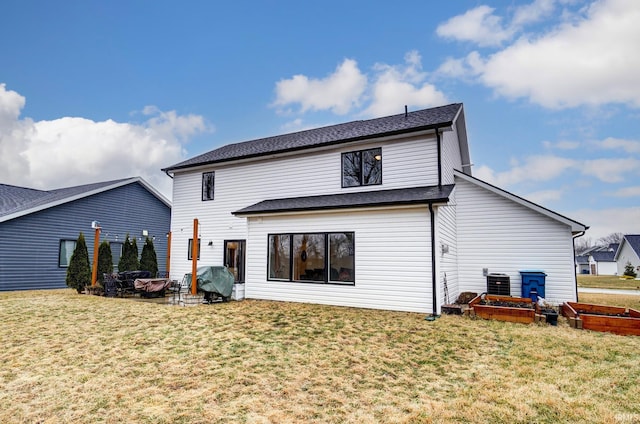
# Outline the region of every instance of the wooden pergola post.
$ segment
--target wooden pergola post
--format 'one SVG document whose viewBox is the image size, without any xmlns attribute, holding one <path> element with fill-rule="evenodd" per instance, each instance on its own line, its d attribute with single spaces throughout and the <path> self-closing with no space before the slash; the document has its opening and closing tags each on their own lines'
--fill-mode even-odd
<svg viewBox="0 0 640 424">
<path fill-rule="evenodd" d="M 170 267 L 171 247 L 171 242 L 172 234 L 170 230 L 167 234 L 167 245 L 166 264 L 167 278 L 169 278 L 170 274 Z"/>
<path fill-rule="evenodd" d="M 91 286 L 96 287 L 97 277 L 98 255 L 101 229 L 98 225 L 95 229 L 94 241 L 93 260 L 92 275 Z"/>
<path fill-rule="evenodd" d="M 195 217 L 193 225 L 192 254 L 192 264 L 191 291 L 192 295 L 197 295 L 197 269 L 198 247 L 198 219 Z"/>
</svg>

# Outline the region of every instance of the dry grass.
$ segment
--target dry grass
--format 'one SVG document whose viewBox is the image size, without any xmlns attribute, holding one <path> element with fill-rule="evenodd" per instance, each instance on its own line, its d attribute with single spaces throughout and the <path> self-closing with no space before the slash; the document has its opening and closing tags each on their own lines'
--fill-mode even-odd
<svg viewBox="0 0 640 424">
<path fill-rule="evenodd" d="M 587 275 L 579 274 L 577 277 L 578 287 L 595 288 L 619 289 L 640 290 L 640 280 L 622 278 L 618 276 L 607 276 Z"/>
<path fill-rule="evenodd" d="M 433 323 L 416 314 L 261 301 L 247 301 L 188 308 L 79 295 L 70 290 L 0 293 L 0 404 L 0 422 L 81 423 L 107 422 L 192 423 L 231 422 L 262 423 L 320 422 L 497 423 L 586 423 L 590 422 L 629 423 L 640 421 L 640 337 L 626 337 L 571 329 L 563 322 L 557 327 L 503 323 L 445 315 Z"/>
<path fill-rule="evenodd" d="M 579 293 L 579 300 L 581 303 L 585 303 L 616 306 L 631 308 L 640 311 L 640 295 L 626 295 L 606 294 L 584 293 Z"/>
</svg>

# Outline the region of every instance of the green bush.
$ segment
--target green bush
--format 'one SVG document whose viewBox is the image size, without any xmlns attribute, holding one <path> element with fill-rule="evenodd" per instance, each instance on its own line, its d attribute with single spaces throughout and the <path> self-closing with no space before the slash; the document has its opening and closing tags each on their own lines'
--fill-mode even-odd
<svg viewBox="0 0 640 424">
<path fill-rule="evenodd" d="M 104 241 L 99 245 L 98 256 L 97 278 L 99 282 L 103 283 L 103 274 L 111 274 L 113 271 L 113 264 L 112 253 L 109 242 Z"/>
<path fill-rule="evenodd" d="M 636 278 L 637 276 L 637 274 L 635 270 L 633 265 L 629 262 L 627 262 L 625 266 L 625 270 L 623 274 L 625 276 Z"/>
<path fill-rule="evenodd" d="M 127 234 L 122 248 L 122 254 L 119 260 L 118 267 L 119 272 L 139 270 L 138 254 L 137 245 L 135 238 L 131 239 L 129 238 L 129 234 Z"/>
<path fill-rule="evenodd" d="M 153 278 L 157 275 L 158 270 L 157 257 L 152 240 L 148 236 L 143 247 L 140 260 L 140 269 L 143 270 L 150 271 Z"/>
<path fill-rule="evenodd" d="M 66 284 L 71 288 L 75 288 L 79 294 L 84 290 L 84 287 L 91 284 L 91 266 L 89 260 L 87 248 L 83 233 L 81 232 L 79 235 L 74 251 L 70 259 L 69 266 L 67 269 Z"/>
</svg>

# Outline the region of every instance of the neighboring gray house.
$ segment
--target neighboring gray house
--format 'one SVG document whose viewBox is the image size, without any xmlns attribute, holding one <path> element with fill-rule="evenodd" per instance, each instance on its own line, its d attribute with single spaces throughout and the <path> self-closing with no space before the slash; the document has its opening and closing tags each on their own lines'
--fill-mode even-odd
<svg viewBox="0 0 640 424">
<path fill-rule="evenodd" d="M 46 191 L 0 184 L 0 291 L 36 289 L 64 288 L 67 267 L 79 233 L 83 231 L 91 260 L 93 256 L 94 232 L 91 226 L 93 221 L 99 221 L 102 229 L 100 241 L 110 241 L 114 262 L 117 267 L 123 241 L 127 233 L 132 237 L 136 237 L 139 253 L 143 246 L 146 234 L 154 239 L 154 245 L 160 270 L 166 269 L 167 235 L 170 223 L 171 205 L 169 201 L 141 178 L 137 177 Z"/>
<path fill-rule="evenodd" d="M 504 273 L 510 277 L 510 294 L 521 295 L 521 270 L 543 270 L 547 276 L 545 298 L 557 303 L 577 300 L 573 238 L 584 234 L 586 226 L 473 177 L 467 139 L 463 105 L 459 103 L 369 120 L 362 120 L 227 145 L 164 169 L 173 179 L 171 278 L 178 279 L 192 270 L 191 252 L 194 218 L 198 219 L 201 245 L 199 265 L 227 265 L 244 286 L 246 298 L 315 303 L 407 311 L 439 313 L 442 303 L 452 303 L 461 291 L 487 292 L 489 273 Z"/>
<path fill-rule="evenodd" d="M 616 252 L 615 258 L 617 266 L 618 275 L 623 275 L 624 273 L 626 264 L 631 263 L 639 276 L 640 274 L 640 235 L 625 235 Z"/>
</svg>

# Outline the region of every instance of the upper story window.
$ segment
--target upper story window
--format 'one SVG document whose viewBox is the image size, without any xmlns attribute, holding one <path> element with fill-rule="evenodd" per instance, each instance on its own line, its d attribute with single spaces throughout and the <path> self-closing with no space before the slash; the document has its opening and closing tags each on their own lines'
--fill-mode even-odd
<svg viewBox="0 0 640 424">
<path fill-rule="evenodd" d="M 214 200 L 214 190 L 215 172 L 207 172 L 202 174 L 202 201 L 210 200 Z"/>
<path fill-rule="evenodd" d="M 382 184 L 382 155 L 381 148 L 375 148 L 366 150 L 342 153 L 342 187 L 350 187 L 372 185 L 378 185 Z"/>
</svg>

